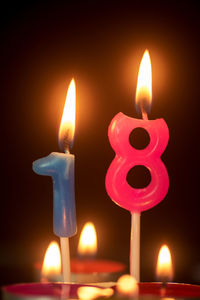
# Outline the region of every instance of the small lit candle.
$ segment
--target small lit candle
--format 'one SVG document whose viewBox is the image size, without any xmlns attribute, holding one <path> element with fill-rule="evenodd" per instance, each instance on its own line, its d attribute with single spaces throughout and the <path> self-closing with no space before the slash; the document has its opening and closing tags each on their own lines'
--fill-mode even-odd
<svg viewBox="0 0 200 300">
<path fill-rule="evenodd" d="M 97 259 L 95 258 L 97 251 L 97 235 L 96 230 L 93 223 L 87 222 L 84 226 L 81 233 L 78 246 L 78 258 L 71 259 L 72 281 L 79 283 L 88 283 L 101 282 L 116 281 L 118 277 L 122 274 L 125 268 L 124 264 L 120 262 L 103 259 Z"/>
<path fill-rule="evenodd" d="M 173 277 L 173 271 L 171 255 L 170 251 L 167 245 L 163 245 L 160 250 L 159 252 L 157 264 L 156 271 L 157 278 L 165 285 L 167 281 L 168 282 L 171 281 Z"/>
<path fill-rule="evenodd" d="M 61 271 L 61 258 L 60 249 L 58 243 L 54 241 L 52 241 L 48 247 L 45 254 L 42 266 L 41 275 L 41 281 L 44 282 L 58 282 L 62 280 Z"/>
<path fill-rule="evenodd" d="M 35 263 L 34 265 L 35 277 L 35 281 L 38 282 L 38 281 L 45 282 L 61 282 L 62 280 L 61 265 L 61 256 L 59 244 L 55 241 L 52 241 L 47 248 L 44 256 L 43 263 L 39 262 Z"/>
<path fill-rule="evenodd" d="M 139 296 L 147 296 L 151 299 L 155 299 L 153 297 L 160 299 L 182 299 L 193 298 L 200 299 L 200 286 L 187 284 L 175 283 L 171 283 L 173 276 L 174 272 L 173 267 L 170 250 L 167 245 L 163 245 L 159 251 L 157 263 L 156 268 L 156 276 L 161 282 L 154 283 L 151 282 L 139 283 Z"/>
</svg>

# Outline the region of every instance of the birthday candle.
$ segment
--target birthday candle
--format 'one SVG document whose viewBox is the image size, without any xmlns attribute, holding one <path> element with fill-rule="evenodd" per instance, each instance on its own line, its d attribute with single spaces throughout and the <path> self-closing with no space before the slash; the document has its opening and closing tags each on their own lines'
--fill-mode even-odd
<svg viewBox="0 0 200 300">
<path fill-rule="evenodd" d="M 105 181 L 107 193 L 114 202 L 120 206 L 130 211 L 132 216 L 131 235 L 130 264 L 130 273 L 139 281 L 140 232 L 140 213 L 153 207 L 163 200 L 168 190 L 169 183 L 168 174 L 164 164 L 160 158 L 167 145 L 169 137 L 168 127 L 163 119 L 148 120 L 146 108 L 148 103 L 151 98 L 151 66 L 148 51 L 146 51 L 143 57 L 140 67 L 136 97 L 137 107 L 140 107 L 143 119 L 137 119 L 129 117 L 120 112 L 113 119 L 109 127 L 108 134 L 110 143 L 116 154 L 107 172 Z M 129 185 L 127 181 L 127 174 L 132 168 L 139 165 L 146 166 L 151 175 L 151 181 L 148 187 L 136 189 Z M 142 128 L 149 133 L 150 141 L 146 148 L 139 150 L 130 145 L 129 139 L 131 132 L 136 128 Z"/>
<path fill-rule="evenodd" d="M 66 153 L 61 153 L 53 152 L 46 157 L 36 160 L 33 164 L 33 169 L 37 174 L 51 176 L 53 180 L 53 226 L 55 234 L 60 237 L 64 281 L 70 281 L 70 271 L 69 248 L 69 243 L 68 238 L 72 236 L 76 233 L 76 218 L 74 192 L 74 155 L 70 154 L 69 150 L 73 143 L 75 116 L 75 82 L 72 78 L 67 94 L 67 96 L 59 133 L 59 144 L 61 148 Z"/>
</svg>

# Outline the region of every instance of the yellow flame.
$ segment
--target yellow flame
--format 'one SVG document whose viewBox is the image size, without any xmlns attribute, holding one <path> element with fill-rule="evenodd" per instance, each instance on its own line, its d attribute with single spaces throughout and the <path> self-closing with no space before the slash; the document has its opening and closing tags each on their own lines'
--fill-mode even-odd
<svg viewBox="0 0 200 300">
<path fill-rule="evenodd" d="M 92 222 L 87 222 L 84 226 L 80 236 L 78 247 L 78 253 L 81 255 L 95 255 L 97 251 L 97 237 L 95 228 Z"/>
<path fill-rule="evenodd" d="M 104 289 L 96 287 L 80 287 L 77 292 L 79 300 L 80 299 L 85 300 L 89 299 L 88 300 L 92 299 L 90 300 L 100 297 L 108 297 L 112 296 L 114 292 L 112 288 L 106 288 Z"/>
<path fill-rule="evenodd" d="M 167 245 L 163 245 L 160 250 L 159 252 L 157 264 L 156 270 L 156 274 L 158 278 L 162 281 L 171 281 L 173 277 L 173 269 L 172 265 L 171 254 L 169 248 L 168 249 Z"/>
<path fill-rule="evenodd" d="M 120 294 L 129 296 L 129 295 L 133 296 L 138 294 L 138 284 L 135 278 L 132 276 L 128 274 L 125 274 L 120 277 L 117 282 L 117 290 Z"/>
<path fill-rule="evenodd" d="M 142 100 L 143 101 L 147 102 L 150 104 L 152 100 L 152 80 L 151 63 L 150 56 L 148 50 L 145 50 L 143 57 L 141 61 L 139 70 L 137 83 L 136 96 L 136 104 L 140 104 Z"/>
<path fill-rule="evenodd" d="M 68 136 L 67 137 L 70 143 L 73 139 L 75 130 L 75 119 L 76 99 L 76 92 L 75 81 L 76 80 L 72 79 L 69 86 L 67 93 L 65 104 L 61 121 L 59 132 L 59 140 L 61 141 L 66 132 Z"/>
<path fill-rule="evenodd" d="M 56 275 L 61 273 L 61 260 L 60 249 L 58 243 L 54 241 L 52 241 L 49 245 L 46 251 L 42 267 L 42 277 L 47 277 L 50 275 Z"/>
</svg>

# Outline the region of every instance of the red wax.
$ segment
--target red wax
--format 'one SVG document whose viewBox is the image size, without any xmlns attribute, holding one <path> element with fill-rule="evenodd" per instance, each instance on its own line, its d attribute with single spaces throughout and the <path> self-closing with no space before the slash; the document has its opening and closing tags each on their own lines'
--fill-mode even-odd
<svg viewBox="0 0 200 300">
<path fill-rule="evenodd" d="M 159 297 L 159 296 L 163 295 L 163 297 L 170 297 L 189 298 L 193 297 L 199 299 L 200 299 L 200 286 L 196 285 L 185 284 L 177 283 L 168 283 L 166 286 L 165 293 L 163 293 L 163 289 L 161 292 L 161 287 L 162 287 L 161 283 L 150 283 L 147 282 L 143 283 L 139 283 L 139 294 L 142 295 L 154 295 Z"/>
<path fill-rule="evenodd" d="M 27 284 L 17 284 L 8 286 L 3 288 L 3 299 L 11 299 L 16 298 L 18 299 L 29 298 L 29 297 L 33 299 L 39 297 L 59 298 L 68 297 L 73 298 L 77 298 L 77 291 L 79 287 L 84 286 L 80 284 L 73 284 L 51 283 L 29 283 Z"/>
<path fill-rule="evenodd" d="M 125 265 L 122 263 L 109 260 L 84 260 L 72 259 L 71 262 L 71 272 L 74 273 L 117 273 L 122 271 L 125 269 Z"/>
<path fill-rule="evenodd" d="M 109 260 L 99 260 L 93 259 L 95 260 L 89 259 L 71 259 L 71 281 L 75 283 L 89 283 L 109 281 L 117 281 L 117 280 L 123 273 L 126 267 L 123 263 Z M 39 281 L 41 276 L 40 275 L 42 263 L 35 263 L 34 268 L 37 272 L 36 277 L 36 281 Z M 47 281 L 52 282 L 58 282 L 62 281 L 60 277 L 61 276 L 55 276 L 54 274 L 54 277 L 47 278 Z"/>
<path fill-rule="evenodd" d="M 71 262 L 71 272 L 76 273 L 96 273 L 96 272 L 100 273 L 119 272 L 123 271 L 126 267 L 123 263 L 109 260 L 94 260 L 90 259 L 86 260 L 76 259 L 71 259 L 70 264 Z M 35 269 L 41 271 L 42 264 L 38 262 L 34 264 L 34 267 Z"/>
<path fill-rule="evenodd" d="M 83 283 L 109 282 L 115 282 L 122 275 L 124 270 L 125 270 L 125 266 L 123 263 L 107 260 L 96 260 L 98 259 L 92 260 L 90 259 L 86 260 L 76 259 L 72 259 L 71 262 L 71 276 L 72 282 Z"/>
<path fill-rule="evenodd" d="M 77 291 L 79 287 L 84 286 L 88 286 L 81 284 L 73 284 L 51 283 L 30 283 L 28 284 L 17 284 L 8 286 L 3 288 L 3 299 L 22 299 L 24 298 L 29 299 L 29 298 L 33 300 L 39 297 L 59 298 L 67 297 L 77 299 Z M 193 298 L 200 299 L 200 286 L 196 285 L 185 284 L 173 283 L 167 283 L 165 294 L 162 294 L 165 298 L 169 297 L 176 298 L 182 298 L 186 299 L 189 298 Z M 161 296 L 161 287 L 161 283 L 150 283 L 146 282 L 144 283 L 139 283 L 139 296 L 149 295 L 158 297 Z"/>
</svg>

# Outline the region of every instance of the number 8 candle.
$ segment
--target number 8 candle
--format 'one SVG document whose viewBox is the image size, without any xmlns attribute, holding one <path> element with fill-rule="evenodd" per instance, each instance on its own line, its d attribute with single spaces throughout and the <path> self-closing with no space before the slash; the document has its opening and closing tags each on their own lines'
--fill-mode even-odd
<svg viewBox="0 0 200 300">
<path fill-rule="evenodd" d="M 151 100 L 152 96 L 151 63 L 147 49 L 144 54 L 140 66 L 136 94 L 136 107 L 141 110 L 142 115 L 142 119 L 137 119 L 129 117 L 120 112 L 114 117 L 109 126 L 108 135 L 110 143 L 116 154 L 107 172 L 105 183 L 107 192 L 110 197 L 115 203 L 131 212 L 131 231 L 130 254 L 130 272 L 139 282 L 140 274 L 140 213 L 153 207 L 163 200 L 167 193 L 169 185 L 169 180 L 166 168 L 160 157 L 164 151 L 167 145 L 169 137 L 168 127 L 163 119 L 148 120 L 147 111 L 147 107 Z M 130 170 L 136 166 L 142 166 L 147 168 L 151 175 L 151 180 L 148 186 L 143 188 L 135 188 L 129 185 L 127 181 L 127 175 Z M 149 144 L 142 150 L 137 149 L 132 146 L 129 141 L 131 132 L 137 128 L 142 128 L 149 134 L 150 140 Z"/>
</svg>

